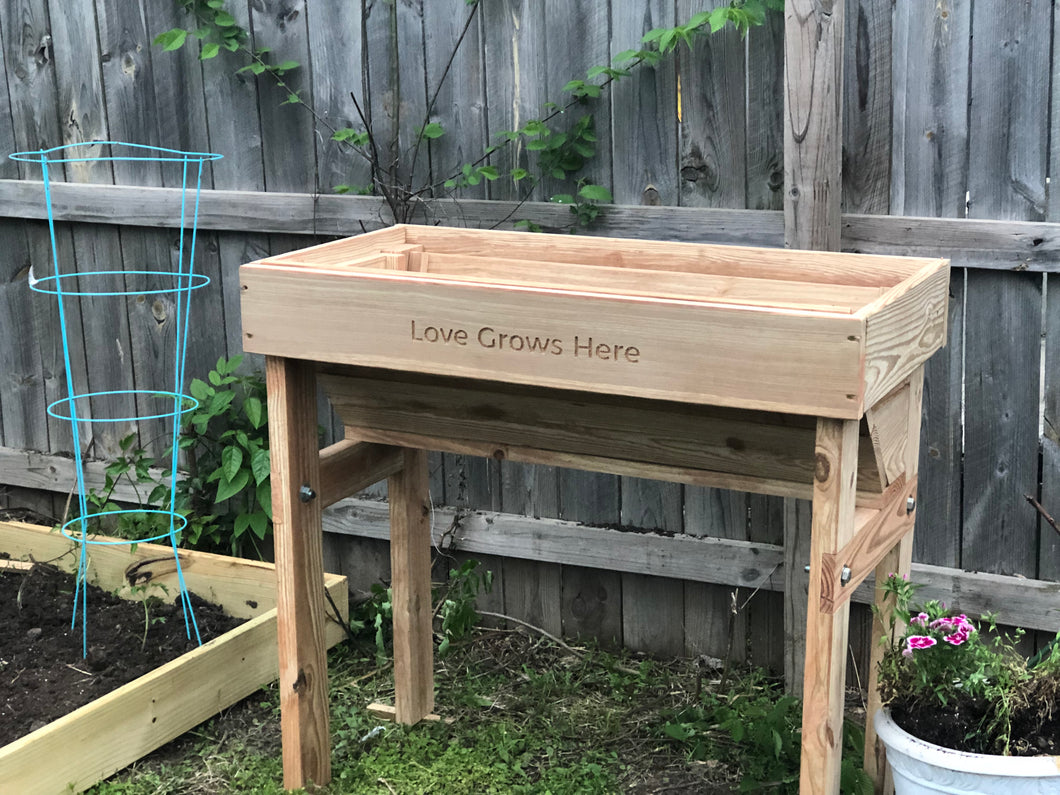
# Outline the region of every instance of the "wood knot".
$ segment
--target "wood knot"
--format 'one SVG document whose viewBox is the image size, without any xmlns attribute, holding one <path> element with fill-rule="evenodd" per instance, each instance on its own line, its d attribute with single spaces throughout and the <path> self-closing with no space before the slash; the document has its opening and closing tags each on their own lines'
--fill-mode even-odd
<svg viewBox="0 0 1060 795">
<path fill-rule="evenodd" d="M 299 669 L 298 675 L 292 686 L 293 691 L 297 694 L 300 694 L 307 686 L 308 682 L 308 678 L 304 670 L 305 669 Z"/>
<path fill-rule="evenodd" d="M 815 472 L 814 477 L 817 482 L 824 483 L 829 479 L 831 466 L 830 461 L 823 453 L 817 453 L 815 457 Z"/>
</svg>

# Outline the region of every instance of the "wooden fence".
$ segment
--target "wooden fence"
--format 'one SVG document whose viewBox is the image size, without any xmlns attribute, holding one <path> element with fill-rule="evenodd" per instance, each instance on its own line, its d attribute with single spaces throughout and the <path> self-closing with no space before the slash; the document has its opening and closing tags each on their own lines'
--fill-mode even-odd
<svg viewBox="0 0 1060 795">
<path fill-rule="evenodd" d="M 565 82 L 635 46 L 648 29 L 673 25 L 721 0 L 481 0 L 476 11 L 458 0 L 260 0 L 226 5 L 272 58 L 299 61 L 287 91 L 242 71 L 238 53 L 200 62 L 191 49 L 165 54 L 150 41 L 182 20 L 175 3 L 137 0 L 23 0 L 0 5 L 0 37 L 7 79 L 0 82 L 0 146 L 7 152 L 76 141 L 123 140 L 225 154 L 209 171 L 211 193 L 204 197 L 197 265 L 216 286 L 195 299 L 188 373 L 202 376 L 219 355 L 240 351 L 237 267 L 245 261 L 390 222 L 389 209 L 377 198 L 330 195 L 333 185 L 368 183 L 367 165 L 331 140 L 328 127 L 358 126 L 352 91 L 369 115 L 384 159 L 406 154 L 427 111 L 447 130 L 417 159 L 415 179 L 435 185 L 480 155 L 497 133 L 542 116 L 545 101 L 562 101 Z M 949 345 L 928 367 L 915 559 L 935 588 L 960 596 L 985 586 L 988 605 L 1044 630 L 1060 625 L 1052 581 L 1060 579 L 1060 538 L 1025 497 L 1060 515 L 1060 202 L 1049 195 L 1050 164 L 1060 162 L 1060 56 L 1053 44 L 1060 21 L 1050 0 L 1014 0 L 1004 5 L 948 0 L 933 3 L 847 0 L 844 95 L 843 246 L 854 251 L 948 255 L 953 261 Z M 486 561 L 498 575 L 491 606 L 555 632 L 588 633 L 659 652 L 732 653 L 779 669 L 795 655 L 784 644 L 784 572 L 803 564 L 783 556 L 784 527 L 807 521 L 805 502 L 444 455 L 434 458 L 432 492 L 465 550 Z M 729 29 L 608 87 L 592 104 L 598 152 L 580 176 L 610 188 L 616 202 L 587 233 L 767 245 L 783 243 L 783 21 L 777 14 L 743 40 Z M 68 481 L 58 476 L 70 432 L 44 408 L 66 391 L 53 307 L 26 283 L 51 269 L 38 172 L 4 161 L 0 174 L 0 504 L 62 513 Z M 173 256 L 173 177 L 130 165 L 73 169 L 55 194 L 60 258 L 84 269 L 136 269 Z M 73 366 L 94 392 L 155 383 L 168 364 L 158 351 L 173 334 L 170 304 L 149 297 L 83 305 Z M 522 217 L 552 229 L 571 224 L 567 208 L 540 202 L 519 204 L 512 182 L 499 179 L 449 197 L 427 195 L 416 211 L 423 222 L 507 226 Z M 330 523 L 329 558 L 362 585 L 386 573 L 372 505 L 357 502 Z M 673 558 L 716 553 L 717 545 L 675 546 L 656 535 L 624 534 L 620 564 L 608 557 L 618 541 L 551 520 L 664 531 L 678 539 L 721 538 L 731 574 L 692 575 Z M 92 454 L 105 458 L 128 430 L 156 449 L 157 426 L 93 426 Z M 501 171 L 534 159 L 526 147 L 508 146 L 490 157 Z M 289 90 L 300 91 L 318 115 L 283 103 Z M 571 188 L 547 178 L 531 199 Z M 489 525 L 474 524 L 476 510 L 492 511 Z M 546 529 L 570 543 L 548 544 Z"/>
</svg>

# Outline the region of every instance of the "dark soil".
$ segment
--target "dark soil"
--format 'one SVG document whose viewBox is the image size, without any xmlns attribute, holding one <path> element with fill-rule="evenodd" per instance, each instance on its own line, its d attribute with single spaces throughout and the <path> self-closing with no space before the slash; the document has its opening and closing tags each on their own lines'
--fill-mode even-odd
<svg viewBox="0 0 1060 795">
<path fill-rule="evenodd" d="M 154 601 L 146 613 L 143 603 L 127 601 L 91 585 L 88 591 L 88 658 L 82 656 L 81 614 L 74 629 L 70 628 L 75 578 L 49 565 L 37 564 L 26 573 L 0 570 L 0 747 L 36 729 L 197 647 L 196 641 L 187 638 L 181 603 L 165 604 Z M 191 595 L 191 600 L 203 643 L 243 623 L 241 619 L 226 616 L 220 608 Z M 145 621 L 148 633 L 144 643 Z"/>
<path fill-rule="evenodd" d="M 1004 749 L 995 747 L 995 742 L 983 729 L 990 721 L 990 705 L 969 699 L 962 703 L 950 703 L 944 709 L 938 706 L 909 705 L 897 700 L 889 705 L 892 717 L 897 725 L 914 736 L 933 744 L 966 752 L 986 754 L 1000 754 Z M 1013 714 L 1010 753 L 1015 756 L 1060 755 L 1060 703 L 1056 700 L 1060 690 L 1060 677 L 1049 694 L 1039 693 L 1037 698 L 1032 697 L 1025 708 L 1015 708 Z"/>
</svg>

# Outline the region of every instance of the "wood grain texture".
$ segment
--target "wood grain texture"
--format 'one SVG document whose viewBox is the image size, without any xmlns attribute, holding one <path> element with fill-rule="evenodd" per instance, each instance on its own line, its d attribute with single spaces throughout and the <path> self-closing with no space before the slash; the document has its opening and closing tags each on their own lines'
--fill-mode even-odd
<svg viewBox="0 0 1060 795">
<path fill-rule="evenodd" d="M 491 140 L 502 131 L 519 129 L 530 120 L 543 118 L 543 104 L 548 101 L 546 80 L 542 78 L 547 70 L 545 3 L 528 0 L 504 0 L 500 2 L 485 4 L 482 9 L 486 94 L 490 99 L 488 113 L 489 133 Z M 516 168 L 529 168 L 529 156 L 522 143 L 514 143 L 506 146 L 493 155 L 491 161 L 503 173 L 509 173 Z M 490 184 L 489 191 L 491 199 L 510 200 L 529 197 L 524 193 L 532 186 L 515 184 L 508 180 L 498 180 Z M 540 189 L 532 194 L 533 198 L 543 200 L 549 197 Z M 558 225 L 569 223 L 569 210 L 565 219 L 557 212 Z"/>
<path fill-rule="evenodd" d="M 785 118 L 785 244 L 791 248 L 835 250 L 839 248 L 840 218 L 842 115 L 844 0 L 794 0 L 785 4 L 785 85 L 784 96 Z"/>
<path fill-rule="evenodd" d="M 749 31 L 747 37 L 747 184 L 746 207 L 757 210 L 782 210 L 784 205 L 784 124 L 783 103 L 776 100 L 784 95 L 784 17 L 781 12 L 767 13 L 764 24 Z"/>
<path fill-rule="evenodd" d="M 265 188 L 269 190 L 311 192 L 316 188 L 316 168 L 312 119 L 308 113 L 285 103 L 289 94 L 311 90 L 308 69 L 303 67 L 284 74 L 287 89 L 282 89 L 270 81 L 258 81 L 259 100 L 257 113 L 260 120 L 260 146 L 263 153 Z M 263 0 L 250 4 L 254 48 L 269 47 L 273 53 L 283 53 L 283 59 L 296 61 L 303 66 L 310 63 L 305 7 L 305 2 L 288 3 L 283 0 Z"/>
<path fill-rule="evenodd" d="M 535 34 L 543 37 L 546 60 L 533 77 L 539 81 L 544 77 L 545 93 L 540 102 L 553 102 L 563 107 L 571 97 L 563 88 L 572 79 L 584 79 L 589 68 L 611 62 L 610 23 L 598 0 L 539 0 L 535 4 L 540 7 L 546 24 Z M 541 184 L 544 199 L 560 193 L 576 193 L 579 178 L 610 188 L 612 181 L 612 155 L 608 142 L 612 139 L 610 94 L 605 90 L 600 97 L 587 106 L 576 105 L 548 122 L 553 129 L 568 130 L 587 112 L 593 116 L 593 132 L 598 142 L 594 157 L 586 159 L 581 169 L 561 181 L 546 174 Z M 540 117 L 548 111 L 540 105 L 527 109 L 528 118 Z M 622 134 L 621 126 L 613 133 Z M 573 226 L 569 220 L 564 226 Z M 558 20 L 559 24 L 547 24 Z"/>
<path fill-rule="evenodd" d="M 459 8 L 444 3 L 426 2 L 423 6 L 423 28 L 426 69 L 427 102 L 434 102 L 429 108 L 431 121 L 441 124 L 446 134 L 426 144 L 420 157 L 429 158 L 431 182 L 436 185 L 459 173 L 462 165 L 478 159 L 489 144 L 488 119 L 486 88 L 485 49 L 482 36 L 483 22 L 483 4 Z M 488 183 L 484 182 L 478 186 L 460 190 L 460 197 L 482 199 L 487 197 Z"/>
<path fill-rule="evenodd" d="M 685 206 L 745 207 L 747 185 L 746 158 L 747 119 L 745 85 L 746 60 L 744 42 L 731 24 L 698 42 L 694 48 L 682 52 L 679 60 L 680 104 L 679 200 Z M 699 10 L 708 10 L 726 4 L 721 0 L 703 3 L 678 0 L 677 17 L 684 22 Z"/>
<path fill-rule="evenodd" d="M 180 235 L 136 228 L 120 229 L 121 260 L 126 271 L 121 289 L 130 293 L 117 311 L 128 315 L 128 364 L 120 357 L 140 393 L 135 398 L 136 415 L 143 417 L 164 411 L 150 394 L 157 391 L 183 392 L 183 384 L 177 384 L 178 340 L 186 338 L 185 329 L 199 328 L 199 322 L 185 324 L 184 314 L 189 311 L 190 294 L 165 293 L 174 283 L 167 275 L 194 262 L 189 220 L 184 220 L 190 229 L 184 240 L 184 261 L 180 262 Z M 194 87 L 201 74 L 197 67 L 188 79 L 173 70 L 187 54 L 174 59 L 161 58 L 162 71 L 155 76 L 146 11 L 137 1 L 108 0 L 100 5 L 98 23 L 101 46 L 104 53 L 102 72 L 111 137 L 116 140 L 167 146 L 177 149 L 203 150 L 206 143 L 203 122 L 195 132 L 189 128 L 187 118 L 205 119 L 201 89 L 187 92 L 184 112 L 168 126 L 162 121 L 171 105 L 159 105 L 156 90 L 173 83 Z M 193 163 L 186 172 L 180 165 L 146 161 L 114 162 L 114 180 L 128 186 L 179 187 L 190 177 L 193 196 L 199 168 Z M 159 418 L 136 421 L 142 446 L 152 455 L 161 456 L 173 441 L 172 424 Z M 216 359 L 212 348 L 194 344 L 187 346 L 186 366 L 190 372 L 205 373 Z M 199 294 L 193 304 L 208 308 L 196 321 L 221 311 L 220 297 L 216 290 Z M 165 211 L 179 223 L 182 213 L 189 219 L 189 212 L 175 196 Z M 197 271 L 220 275 L 208 266 Z M 206 254 L 204 242 L 199 239 L 200 254 Z M 160 276 L 141 273 L 148 270 Z"/>
<path fill-rule="evenodd" d="M 49 439 L 46 407 L 49 402 L 45 382 L 45 373 L 38 348 L 54 337 L 40 322 L 34 322 L 35 318 L 48 319 L 40 305 L 45 303 L 45 297 L 31 293 L 27 278 L 30 265 L 29 242 L 24 231 L 15 227 L 15 222 L 4 221 L 2 228 L 9 247 L 8 254 L 0 265 L 0 337 L 6 341 L 0 349 L 0 436 L 7 447 L 48 449 Z"/>
<path fill-rule="evenodd" d="M 852 417 L 861 411 L 860 355 L 863 331 L 860 319 L 825 313 L 771 312 L 703 304 L 704 311 L 690 312 L 685 305 L 660 301 L 460 284 L 418 275 L 415 281 L 397 273 L 347 274 L 248 266 L 242 267 L 244 348 L 250 351 L 344 363 L 513 381 L 519 383 L 724 405 L 737 405 L 759 410 Z M 415 324 L 465 329 L 466 345 L 433 345 L 419 341 L 410 329 Z M 530 353 L 526 338 L 559 340 L 560 353 Z M 525 350 L 502 349 L 501 333 L 518 336 Z M 477 306 L 473 319 L 465 313 L 469 300 Z M 616 360 L 615 344 L 623 346 L 625 360 Z M 686 370 L 688 361 L 698 362 L 695 371 Z M 547 370 L 538 362 L 547 355 Z"/>
<path fill-rule="evenodd" d="M 657 580 L 638 574 L 623 574 L 622 592 L 623 643 L 662 655 L 677 656 L 684 651 L 685 595 L 682 583 L 675 580 Z M 681 484 L 623 477 L 621 484 L 621 526 L 675 533 L 682 533 L 684 526 Z"/>
<path fill-rule="evenodd" d="M 806 656 L 803 697 L 803 735 L 800 776 L 800 791 L 806 793 L 839 792 L 839 783 L 847 645 L 849 601 L 833 613 L 824 611 L 819 595 L 823 593 L 824 555 L 836 552 L 851 539 L 854 531 L 855 511 L 853 488 L 857 465 L 858 427 L 856 422 L 819 419 L 818 424 L 810 557 L 809 601 L 806 617 Z"/>
<path fill-rule="evenodd" d="M 1060 102 L 1057 97 L 1060 92 L 1060 59 L 1053 57 L 1050 82 L 1051 88 L 1050 100 L 1049 139 L 1049 161 L 1054 164 L 1060 161 Z M 1058 199 L 1055 186 L 1051 186 L 1048 192 L 1049 201 L 1047 211 L 1047 218 L 1052 221 L 1060 220 L 1060 199 Z M 1053 40 L 1055 41 L 1060 33 L 1060 16 L 1053 14 Z"/>
<path fill-rule="evenodd" d="M 561 564 L 566 567 L 589 567 L 603 578 L 624 571 L 739 588 L 747 594 L 760 587 L 763 592 L 782 592 L 785 554 L 782 545 L 751 541 L 634 534 L 551 519 L 540 519 L 494 512 L 477 512 L 461 517 L 459 533 L 454 540 L 466 553 L 512 557 Z M 973 616 L 1000 611 L 1015 624 L 1034 629 L 1054 629 L 1060 619 L 1060 583 L 1012 576 L 967 572 L 958 569 L 915 563 L 910 576 L 925 587 L 919 592 L 924 600 L 940 599 Z M 389 536 L 389 511 L 385 502 L 349 498 L 335 505 L 323 514 L 327 534 L 385 541 Z M 439 544 L 456 515 L 452 509 L 439 508 L 435 510 L 434 543 Z M 854 593 L 853 602 L 870 605 L 874 597 L 873 587 L 867 580 Z M 608 600 L 618 599 L 619 584 L 609 591 Z M 571 617 L 565 600 L 564 622 Z M 613 612 L 620 625 L 621 613 L 617 608 Z M 347 576 L 352 558 L 347 555 Z M 569 596 L 565 577 L 565 599 Z"/>
<path fill-rule="evenodd" d="M 622 615 L 623 645 L 643 649 L 649 653 L 670 657 L 682 655 L 684 648 L 684 588 L 679 581 L 655 578 L 640 574 L 629 573 L 622 576 Z"/>
<path fill-rule="evenodd" d="M 205 111 L 208 121 L 209 151 L 223 154 L 224 158 L 211 164 L 210 170 L 215 188 L 248 191 L 263 191 L 265 187 L 265 154 L 261 129 L 262 120 L 258 113 L 258 104 L 271 94 L 263 83 L 260 97 L 258 80 L 248 72 L 238 72 L 245 63 L 239 53 L 231 53 L 222 48 L 218 56 L 201 62 Z M 251 24 L 249 3 L 226 6 L 240 27 L 250 30 Z M 255 230 L 244 224 L 229 228 L 244 231 L 283 231 L 279 230 Z M 294 108 L 284 108 L 287 113 L 297 114 Z"/>
<path fill-rule="evenodd" d="M 892 465 L 903 472 L 903 477 L 911 481 L 917 481 L 921 456 L 916 446 L 921 437 L 923 413 L 922 408 L 925 373 L 922 369 L 915 373 L 908 386 L 903 388 L 891 407 L 893 435 L 905 437 L 900 456 L 896 454 Z M 895 598 L 877 587 L 874 594 L 874 605 L 870 632 L 867 715 L 873 715 L 883 706 L 878 681 L 881 664 L 886 647 L 878 641 L 889 633 L 882 617 L 894 614 Z M 893 544 L 878 561 L 873 582 L 878 586 L 891 576 L 906 577 L 910 575 L 913 549 L 913 537 L 907 532 Z M 891 786 L 889 769 L 886 765 L 886 749 L 876 736 L 874 723 L 867 721 L 863 761 L 864 768 L 878 787 L 886 790 Z M 904 426 L 895 428 L 898 408 L 904 405 L 906 414 Z M 902 628 L 895 621 L 889 629 L 891 643 Z M 898 519 L 904 523 L 911 521 L 915 524 L 916 498 L 912 504 L 914 515 Z"/>
<path fill-rule="evenodd" d="M 787 689 L 799 698 L 804 696 L 808 633 L 798 631 L 812 610 L 819 606 L 811 599 L 810 580 L 813 563 L 812 535 L 813 525 L 813 514 L 810 501 L 805 499 L 784 498 L 781 507 L 781 542 L 784 556 L 783 577 L 783 625 L 776 628 L 783 632 L 783 667 Z M 805 571 L 805 565 L 811 565 L 811 573 Z"/>
<path fill-rule="evenodd" d="M 641 268 L 602 268 L 592 265 L 548 262 L 457 254 L 424 254 L 422 271 L 461 280 L 480 279 L 496 283 L 524 284 L 548 288 L 559 284 L 568 289 L 582 289 L 600 293 L 683 299 L 693 297 L 714 302 L 851 313 L 882 297 L 887 289 L 882 286 L 832 285 L 793 280 L 755 278 L 732 274 L 721 275 L 694 273 L 679 273 Z"/>
<path fill-rule="evenodd" d="M 892 125 L 892 4 L 887 0 L 846 0 L 845 17 L 842 115 L 843 147 L 842 174 L 843 185 L 842 208 L 849 212 L 886 214 L 889 209 Z"/>
<path fill-rule="evenodd" d="M 351 94 L 356 95 L 358 104 L 365 108 L 367 82 L 365 78 L 361 5 L 340 0 L 318 0 L 306 4 L 305 13 L 311 63 L 305 65 L 312 69 L 312 104 L 321 120 L 314 120 L 314 140 L 316 148 L 316 190 L 327 195 L 338 185 L 360 187 L 370 185 L 370 167 L 368 162 L 350 146 L 331 140 L 334 130 L 349 128 L 364 130 L 364 125 L 357 113 Z M 300 113 L 302 109 L 288 108 L 289 113 Z"/>
<path fill-rule="evenodd" d="M 677 160 L 678 134 L 676 112 L 676 71 L 674 62 L 664 61 L 653 67 L 641 67 L 611 85 L 611 154 L 613 178 L 612 192 L 616 202 L 625 205 L 676 205 L 678 201 L 678 173 Z M 637 49 L 642 36 L 652 29 L 673 27 L 676 23 L 673 3 L 662 0 L 650 0 L 642 3 L 618 3 L 611 6 L 611 57 L 628 49 Z"/>
<path fill-rule="evenodd" d="M 1060 224 L 1006 220 L 847 215 L 842 220 L 843 249 L 880 255 L 947 256 L 953 266 L 982 269 L 1056 272 L 1060 267 Z M 200 208 L 200 229 L 347 235 L 365 226 L 377 229 L 382 223 L 383 207 L 379 198 L 352 196 L 317 196 L 296 193 L 204 190 Z M 783 245 L 782 215 L 771 211 L 668 207 L 614 207 L 599 218 L 588 241 L 597 236 L 754 246 Z M 109 224 L 172 227 L 176 222 L 168 210 L 168 189 L 134 188 L 124 186 L 63 184 L 54 186 L 53 203 L 57 219 Z M 431 212 L 442 222 L 511 229 L 514 212 L 544 225 L 560 226 L 570 214 L 566 207 L 544 202 L 517 205 L 513 201 L 431 200 Z M 41 183 L 0 179 L 0 213 L 17 218 L 45 218 Z M 212 167 L 220 178 L 223 160 Z"/>
<path fill-rule="evenodd" d="M 428 495 L 427 453 L 422 450 L 403 450 L 403 468 L 390 477 L 388 483 L 391 535 L 391 578 L 393 593 L 395 702 L 397 721 L 412 725 L 434 709 L 433 674 L 433 641 L 431 629 L 431 597 L 430 593 L 431 569 L 431 508 Z"/>
<path fill-rule="evenodd" d="M 1031 274 L 1016 276 L 971 272 L 968 277 L 965 362 L 964 483 L 961 566 L 974 570 L 1033 576 L 1037 568 L 1037 517 L 1022 496 L 1036 491 L 1038 468 L 1037 455 L 1041 304 L 1041 277 Z M 1019 317 L 1020 329 L 1011 324 Z"/>
<path fill-rule="evenodd" d="M 338 442 L 320 451 L 320 486 L 318 498 L 322 507 L 326 507 L 346 497 L 351 496 L 367 487 L 387 478 L 398 471 L 405 464 L 398 448 L 394 448 L 346 439 Z"/>
<path fill-rule="evenodd" d="M 62 142 L 66 144 L 108 139 L 107 114 L 93 3 L 84 1 L 69 5 L 65 14 L 51 16 L 57 84 L 59 88 L 60 117 L 63 121 Z M 77 394 L 133 389 L 133 374 L 123 359 L 130 348 L 128 325 L 123 313 L 115 311 L 118 299 L 93 296 L 66 301 L 67 310 L 75 319 L 81 311 L 81 334 L 71 333 L 72 357 L 81 359 L 80 351 L 90 348 L 91 361 L 86 362 L 85 380 L 75 379 Z M 73 231 L 73 257 L 60 265 L 62 272 L 120 269 L 114 266 L 122 261 L 119 235 L 115 229 L 81 229 Z M 137 429 L 134 422 L 96 423 L 81 436 L 82 446 L 94 445 L 95 455 L 115 455 L 118 451 L 118 440 Z M 114 419 L 136 416 L 135 402 L 130 395 L 103 395 L 82 402 L 94 418 Z M 111 163 L 88 161 L 67 166 L 66 177 L 71 181 L 110 184 L 115 180 Z M 97 288 L 122 290 L 121 277 L 98 277 Z M 83 155 L 99 154 L 102 147 L 89 147 L 81 151 Z M 61 182 L 62 169 L 52 177 Z"/>
<path fill-rule="evenodd" d="M 562 568 L 559 564 L 533 562 L 522 559 L 504 559 L 502 563 L 503 577 L 504 613 L 521 618 L 531 624 L 557 636 L 563 635 L 562 608 Z"/>
<path fill-rule="evenodd" d="M 893 148 L 890 211 L 896 214 L 961 218 L 967 214 L 968 168 L 968 107 L 972 4 L 966 0 L 948 0 L 942 3 L 895 3 L 893 14 Z"/>
<path fill-rule="evenodd" d="M 316 440 L 316 387 L 311 364 L 268 356 L 266 360 L 275 549 L 278 584 L 278 635 L 280 662 L 280 696 L 285 788 L 298 788 L 312 782 L 325 785 L 331 778 L 326 656 L 323 641 L 324 607 L 318 587 L 323 571 L 321 516 L 319 501 L 299 499 L 300 487 L 307 485 L 319 494 L 319 456 Z"/>
<path fill-rule="evenodd" d="M 1010 6 L 1007 14 L 995 15 L 988 6 L 973 5 L 972 32 L 974 36 L 970 67 L 969 162 L 970 216 L 1041 220 L 1046 217 L 1046 184 L 1048 144 L 1049 74 L 1045 67 L 1050 57 L 1051 28 L 1042 22 L 1049 19 L 1052 4 L 1044 0 L 1023 0 Z"/>
<path fill-rule="evenodd" d="M 1045 352 L 1043 417 L 1041 502 L 1055 519 L 1060 512 L 1060 279 L 1049 276 L 1047 284 L 1047 301 L 1045 309 Z M 1041 538 L 1038 576 L 1044 579 L 1060 580 L 1060 532 L 1056 532 L 1043 520 L 1039 521 Z"/>
<path fill-rule="evenodd" d="M 805 497 L 812 475 L 813 419 L 669 403 L 661 404 L 571 393 L 498 388 L 494 385 L 467 380 L 406 377 L 394 381 L 375 371 L 329 367 L 322 370 L 321 381 L 347 424 L 389 433 L 441 437 L 451 440 L 446 448 L 458 453 L 465 439 L 468 452 L 497 456 L 501 461 L 516 447 L 568 452 L 638 463 L 654 461 L 703 471 L 776 480 L 782 495 L 790 490 L 781 484 L 796 484 L 795 493 Z M 617 521 L 617 500 L 601 494 L 592 513 L 578 513 L 566 507 L 567 519 Z M 861 454 L 861 490 L 880 490 L 870 444 Z M 525 498 L 513 495 L 520 505 Z"/>
<path fill-rule="evenodd" d="M 622 575 L 613 571 L 568 565 L 564 565 L 562 571 L 562 626 L 564 636 L 576 638 L 595 638 L 606 648 L 619 648 L 623 647 L 622 596 Z"/>
<path fill-rule="evenodd" d="M 60 124 L 58 110 L 56 78 L 48 18 L 47 0 L 23 0 L 4 4 L 0 11 L 0 28 L 3 38 L 6 92 L 9 97 L 12 151 L 33 151 L 57 145 L 60 141 Z M 30 164 L 19 163 L 14 165 L 14 175 L 10 165 L 4 169 L 4 177 L 17 176 L 39 180 L 39 168 Z"/>
<path fill-rule="evenodd" d="M 866 319 L 865 408 L 871 407 L 886 396 L 946 343 L 947 337 L 949 268 L 943 260 L 934 266 L 925 267 L 905 293 L 893 300 L 886 309 Z"/>
<path fill-rule="evenodd" d="M 855 536 L 837 552 L 823 554 L 822 592 L 821 596 L 823 609 L 833 612 L 843 603 L 849 600 L 854 590 L 898 544 L 902 543 L 913 528 L 914 518 L 907 507 L 909 499 L 916 499 L 916 480 L 907 481 L 903 471 L 903 476 L 893 482 L 886 493 L 883 506 L 877 510 L 863 509 L 855 513 Z"/>
<path fill-rule="evenodd" d="M 389 4 L 395 13 L 396 49 L 383 54 L 384 58 L 396 63 L 398 79 L 396 101 L 390 110 L 397 110 L 397 144 L 400 159 L 396 175 L 415 189 L 430 183 L 429 160 L 426 152 L 417 157 L 413 156 L 420 130 L 427 121 L 428 90 L 425 69 L 424 10 L 427 0 L 405 0 L 400 2 Z"/>
<path fill-rule="evenodd" d="M 776 593 L 770 594 L 752 589 L 739 589 L 736 595 L 737 603 L 736 628 L 739 633 L 741 622 L 746 628 L 746 656 L 752 665 L 764 666 L 785 676 L 785 685 L 793 692 L 801 692 L 802 678 L 785 668 L 785 656 L 793 646 L 800 646 L 783 631 L 788 610 L 806 610 L 806 575 L 799 565 L 790 570 L 787 563 L 782 563 L 779 567 L 763 573 L 765 580 Z M 783 507 L 791 500 L 780 497 L 754 493 L 741 495 L 730 493 L 734 506 L 732 510 L 736 524 L 725 536 L 737 538 L 745 537 L 747 541 L 784 545 L 784 524 L 790 520 Z M 732 601 L 729 593 L 729 604 L 717 607 L 731 618 Z M 810 492 L 805 500 L 809 516 Z M 734 642 L 734 653 L 739 657 L 735 644 L 741 640 L 738 636 Z M 789 571 L 793 582 L 789 588 Z M 715 595 L 719 601 L 722 595 Z"/>
</svg>

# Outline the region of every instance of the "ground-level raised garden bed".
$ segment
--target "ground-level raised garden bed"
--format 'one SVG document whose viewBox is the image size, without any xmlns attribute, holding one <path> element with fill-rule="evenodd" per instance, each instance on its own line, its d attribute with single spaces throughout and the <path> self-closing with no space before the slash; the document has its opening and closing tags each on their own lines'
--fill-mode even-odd
<svg viewBox="0 0 1060 795">
<path fill-rule="evenodd" d="M 5 790 L 26 795 L 81 791 L 243 698 L 276 677 L 278 661 L 276 644 L 275 575 L 272 565 L 183 550 L 180 557 L 189 591 L 222 607 L 230 615 L 249 619 L 242 625 L 57 720 L 0 748 L 0 779 Z M 103 588 L 137 598 L 153 595 L 171 602 L 179 592 L 171 548 L 140 543 L 136 546 L 92 547 L 89 580 Z M 16 522 L 0 522 L 0 551 L 17 560 L 48 561 L 70 571 L 77 564 L 68 539 L 50 529 Z M 326 586 L 344 622 L 347 618 L 346 578 L 326 574 Z M 327 643 L 333 645 L 346 636 L 337 622 L 327 622 Z"/>
</svg>

